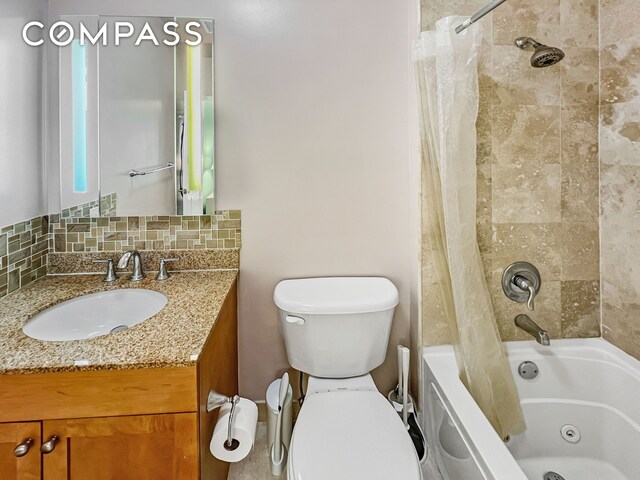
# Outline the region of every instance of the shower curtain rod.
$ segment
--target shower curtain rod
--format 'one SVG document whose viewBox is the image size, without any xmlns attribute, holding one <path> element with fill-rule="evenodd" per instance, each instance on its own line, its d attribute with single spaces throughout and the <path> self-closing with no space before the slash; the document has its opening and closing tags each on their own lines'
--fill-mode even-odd
<svg viewBox="0 0 640 480">
<path fill-rule="evenodd" d="M 461 32 L 480 19 L 500 5 L 507 0 L 494 0 L 478 11 L 469 18 L 455 28 L 455 32 L 459 34 Z"/>
</svg>

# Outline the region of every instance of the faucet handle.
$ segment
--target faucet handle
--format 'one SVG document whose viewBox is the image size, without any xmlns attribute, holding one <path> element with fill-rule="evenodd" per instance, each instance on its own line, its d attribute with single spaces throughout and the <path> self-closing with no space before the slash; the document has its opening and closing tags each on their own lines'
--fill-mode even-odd
<svg viewBox="0 0 640 480">
<path fill-rule="evenodd" d="M 103 282 L 112 282 L 118 279 L 118 278 L 115 272 L 114 263 L 113 259 L 95 259 L 92 263 L 99 264 L 107 264 L 107 271 L 104 278 L 103 277 Z"/>
<path fill-rule="evenodd" d="M 528 309 L 531 311 L 534 311 L 534 301 L 537 291 L 532 282 L 528 279 L 520 274 L 516 274 L 513 278 L 512 282 L 522 290 L 528 292 L 528 297 L 526 301 Z"/>
<path fill-rule="evenodd" d="M 159 281 L 166 280 L 170 276 L 168 272 L 166 267 L 166 263 L 169 262 L 179 261 L 180 259 L 179 257 L 175 257 L 173 258 L 161 258 L 160 261 L 159 269 L 158 273 L 155 278 L 155 279 Z"/>
<path fill-rule="evenodd" d="M 512 300 L 521 303 L 526 303 L 529 310 L 533 312 L 535 305 L 535 296 L 539 293 L 541 285 L 541 277 L 539 272 L 536 267 L 529 263 L 525 262 L 516 262 L 505 269 L 502 279 L 502 285 L 505 295 Z"/>
<path fill-rule="evenodd" d="M 530 311 L 534 311 L 535 305 L 534 301 L 536 293 L 537 293 L 535 289 L 531 284 L 527 288 L 529 295 L 527 302 L 527 307 Z"/>
</svg>

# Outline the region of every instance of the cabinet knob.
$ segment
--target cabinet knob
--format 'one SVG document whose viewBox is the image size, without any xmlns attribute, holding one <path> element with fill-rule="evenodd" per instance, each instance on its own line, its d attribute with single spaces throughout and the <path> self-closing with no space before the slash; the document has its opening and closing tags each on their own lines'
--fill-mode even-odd
<svg viewBox="0 0 640 480">
<path fill-rule="evenodd" d="M 55 448 L 55 447 L 59 440 L 59 436 L 54 435 L 49 438 L 49 440 L 45 442 L 41 445 L 40 450 L 43 454 L 48 454 L 52 452 Z"/>
<path fill-rule="evenodd" d="M 27 454 L 29 451 L 34 442 L 35 441 L 31 438 L 27 438 L 14 448 L 14 453 L 15 457 L 21 457 Z"/>
</svg>

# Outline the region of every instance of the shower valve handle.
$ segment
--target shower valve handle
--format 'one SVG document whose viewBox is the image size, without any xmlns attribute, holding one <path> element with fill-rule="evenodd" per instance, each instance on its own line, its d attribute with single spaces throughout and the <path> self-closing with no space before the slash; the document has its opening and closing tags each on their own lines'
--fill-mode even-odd
<svg viewBox="0 0 640 480">
<path fill-rule="evenodd" d="M 536 291 L 532 283 L 526 278 L 520 275 L 514 275 L 513 281 L 520 289 L 528 292 L 527 306 L 530 311 L 534 311 L 535 306 L 534 303 Z"/>
<path fill-rule="evenodd" d="M 541 277 L 539 272 L 536 267 L 529 263 L 525 262 L 516 262 L 505 269 L 502 279 L 502 285 L 505 295 L 510 299 L 519 303 L 526 303 L 528 310 L 533 311 L 535 307 L 535 298 L 540 291 L 541 283 Z"/>
</svg>

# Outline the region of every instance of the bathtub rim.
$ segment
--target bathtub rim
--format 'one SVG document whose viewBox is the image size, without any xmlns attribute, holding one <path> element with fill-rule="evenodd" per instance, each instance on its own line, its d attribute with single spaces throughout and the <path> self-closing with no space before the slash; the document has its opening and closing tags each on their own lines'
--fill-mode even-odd
<svg viewBox="0 0 640 480">
<path fill-rule="evenodd" d="M 493 428 L 460 380 L 452 345 L 423 346 L 422 359 L 424 370 L 422 391 L 426 392 L 430 382 L 434 383 L 446 402 L 448 407 L 455 415 L 474 449 L 473 453 L 481 460 L 482 466 L 494 479 L 529 480 L 512 454 Z M 504 342 L 505 349 L 509 357 L 513 359 L 532 355 L 577 358 L 592 361 L 600 361 L 622 369 L 634 376 L 640 383 L 640 361 L 636 359 L 604 339 L 599 337 L 580 339 L 552 339 L 551 348 L 541 346 L 533 341 L 516 341 Z M 426 395 L 422 395 L 423 419 L 427 419 Z"/>
<path fill-rule="evenodd" d="M 431 347 L 424 347 L 422 357 L 424 364 L 424 380 L 422 402 L 426 402 L 429 384 L 433 383 L 435 388 L 449 413 L 467 438 L 463 439 L 469 446 L 473 456 L 479 459 L 482 465 L 477 465 L 483 474 L 487 473 L 495 479 L 529 480 L 507 448 L 462 383 L 459 378 L 452 345 L 442 345 Z M 428 421 L 427 405 L 423 403 L 423 421 Z M 424 431 L 429 432 L 428 425 L 423 425 Z M 430 371 L 434 378 L 430 379 Z M 452 398 L 457 399 L 453 403 Z"/>
</svg>

